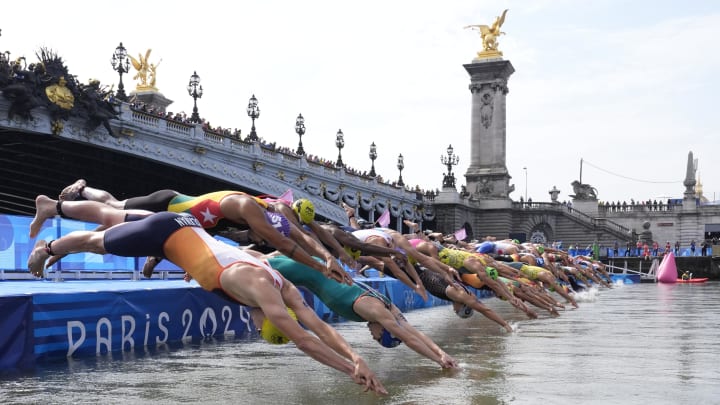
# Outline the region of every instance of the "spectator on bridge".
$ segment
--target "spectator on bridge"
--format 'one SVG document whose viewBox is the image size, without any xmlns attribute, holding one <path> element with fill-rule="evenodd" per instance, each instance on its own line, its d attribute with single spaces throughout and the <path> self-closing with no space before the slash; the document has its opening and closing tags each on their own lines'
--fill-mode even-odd
<svg viewBox="0 0 720 405">
<path fill-rule="evenodd" d="M 636 257 L 640 257 L 642 253 L 643 244 L 642 243 L 640 239 L 639 238 L 636 242 L 636 246 L 635 255 Z"/>
<path fill-rule="evenodd" d="M 706 256 L 707 254 L 707 249 L 709 245 L 708 246 L 707 240 L 704 239 L 701 245 L 701 256 Z"/>
<path fill-rule="evenodd" d="M 652 246 L 652 256 L 657 257 L 658 257 L 659 253 L 659 245 L 657 241 L 653 241 Z"/>
<path fill-rule="evenodd" d="M 678 241 L 676 241 L 674 247 L 674 253 L 677 257 L 679 255 L 680 247 L 680 242 Z"/>
<path fill-rule="evenodd" d="M 627 257 L 631 256 L 632 245 L 631 241 L 628 240 L 626 243 L 626 249 L 624 255 Z"/>
<path fill-rule="evenodd" d="M 695 256 L 696 244 L 696 242 L 693 238 L 690 243 L 690 246 L 691 256 Z"/>
<path fill-rule="evenodd" d="M 671 252 L 671 246 L 670 241 L 667 241 L 665 247 L 664 255 L 665 253 L 665 255 Z"/>
<path fill-rule="evenodd" d="M 615 240 L 613 248 L 613 257 L 617 257 L 619 254 L 619 242 L 616 240 Z"/>
<path fill-rule="evenodd" d="M 643 245 L 643 256 L 644 260 L 649 260 L 650 258 L 650 250 L 649 246 L 646 241 Z"/>
</svg>

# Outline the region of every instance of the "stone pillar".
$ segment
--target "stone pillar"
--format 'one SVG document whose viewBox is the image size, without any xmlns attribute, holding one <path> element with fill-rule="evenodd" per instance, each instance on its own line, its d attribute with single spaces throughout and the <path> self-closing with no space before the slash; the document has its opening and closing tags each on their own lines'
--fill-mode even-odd
<svg viewBox="0 0 720 405">
<path fill-rule="evenodd" d="M 683 201 L 683 212 L 692 212 L 697 211 L 696 193 L 695 190 L 696 181 L 695 177 L 696 173 L 696 163 L 693 157 L 693 152 L 689 151 L 686 169 L 686 176 L 683 183 L 686 189 L 685 189 Z"/>
<path fill-rule="evenodd" d="M 161 93 L 157 91 L 153 90 L 138 90 L 130 93 L 129 99 L 132 100 L 134 99 L 143 103 L 149 107 L 154 107 L 156 112 L 160 112 L 165 113 L 168 106 L 174 102 L 167 98 Z"/>
<path fill-rule="evenodd" d="M 597 199 L 575 199 L 575 197 L 572 201 L 572 208 L 585 214 L 593 218 L 597 218 L 599 216 L 598 201 Z"/>
<path fill-rule="evenodd" d="M 506 95 L 508 91 L 507 82 L 514 69 L 510 62 L 499 58 L 493 59 L 475 59 L 473 63 L 464 65 L 471 78 L 470 90 L 472 95 L 471 130 L 471 151 L 470 164 L 465 175 L 468 192 L 472 199 L 499 199 L 508 198 L 514 187 L 509 184 L 510 177 L 506 165 Z"/>
</svg>

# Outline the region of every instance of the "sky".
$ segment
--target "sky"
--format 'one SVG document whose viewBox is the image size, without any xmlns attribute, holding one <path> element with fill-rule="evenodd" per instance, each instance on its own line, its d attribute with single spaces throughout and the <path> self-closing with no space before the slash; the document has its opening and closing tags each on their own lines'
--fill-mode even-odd
<svg viewBox="0 0 720 405">
<path fill-rule="evenodd" d="M 35 61 L 35 52 L 42 47 L 56 51 L 79 81 L 98 79 L 105 85 L 117 84 L 119 77 L 109 60 L 120 41 L 135 58 L 151 49 L 150 63 L 159 63 L 156 86 L 164 96 L 174 101 L 167 111 L 192 113 L 193 101 L 186 89 L 190 77 L 196 70 L 205 93 L 197 102 L 200 115 L 214 126 L 241 129 L 244 137 L 252 125 L 245 108 L 251 95 L 257 96 L 261 113 L 256 122 L 257 134 L 269 142 L 296 149 L 295 118 L 302 113 L 307 129 L 302 141 L 306 152 L 336 161 L 335 135 L 341 128 L 346 142 L 341 155 L 346 165 L 361 171 L 370 169 L 369 144 L 377 144 L 376 172 L 387 179 L 398 179 L 397 156 L 403 154 L 405 167 L 401 174 L 406 184 L 428 190 L 441 188 L 446 168 L 439 159 L 452 144 L 460 163 L 453 167 L 459 190 L 470 162 L 471 93 L 469 76 L 464 68 L 481 48 L 480 34 L 464 26 L 490 23 L 508 8 L 498 47 L 516 70 L 508 80 L 506 165 L 515 189 L 510 198 L 549 202 L 553 185 L 561 190 L 559 200 L 570 199 L 572 181 L 580 179 L 596 188 L 601 201 L 639 200 L 682 197 L 688 154 L 693 151 L 705 197 L 720 200 L 720 171 L 714 164 L 720 130 L 715 98 L 720 92 L 720 1 L 631 0 L 518 0 L 490 1 L 366 0 L 362 2 L 270 0 L 260 1 L 125 1 L 92 6 L 88 2 L 35 0 L 30 8 L 47 12 L 30 13 L 26 4 L 14 1 L 2 7 L 0 50 Z M 127 92 L 135 89 L 132 70 L 122 78 Z"/>
</svg>

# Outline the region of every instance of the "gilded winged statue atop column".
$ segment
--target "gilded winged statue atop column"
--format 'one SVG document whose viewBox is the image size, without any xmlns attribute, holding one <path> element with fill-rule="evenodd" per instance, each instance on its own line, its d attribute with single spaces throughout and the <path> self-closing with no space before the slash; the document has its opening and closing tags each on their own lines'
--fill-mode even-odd
<svg viewBox="0 0 720 405">
<path fill-rule="evenodd" d="M 137 72 L 133 78 L 134 80 L 138 80 L 140 82 L 136 85 L 137 90 L 146 90 L 151 89 L 155 90 L 156 78 L 156 70 L 160 63 L 154 64 L 149 62 L 149 59 L 152 49 L 148 49 L 144 56 L 140 53 L 137 60 L 132 55 L 128 55 L 130 58 L 133 66 Z"/>
<path fill-rule="evenodd" d="M 506 8 L 501 15 L 496 18 L 492 25 L 469 25 L 465 27 L 466 29 L 470 28 L 479 31 L 482 41 L 483 50 L 477 54 L 479 58 L 502 56 L 502 52 L 497 49 L 498 45 L 497 38 L 504 33 L 500 29 L 504 22 L 506 14 L 508 10 Z"/>
</svg>

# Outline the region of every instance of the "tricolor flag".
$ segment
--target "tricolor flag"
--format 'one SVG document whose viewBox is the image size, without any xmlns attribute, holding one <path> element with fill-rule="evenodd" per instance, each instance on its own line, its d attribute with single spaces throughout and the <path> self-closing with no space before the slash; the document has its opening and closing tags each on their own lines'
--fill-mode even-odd
<svg viewBox="0 0 720 405">
<path fill-rule="evenodd" d="M 377 220 L 376 223 L 378 223 L 381 227 L 385 228 L 389 225 L 390 221 L 390 213 L 388 208 Z"/>
<path fill-rule="evenodd" d="M 454 235 L 457 241 L 463 241 L 467 237 L 465 228 L 463 227 L 455 232 Z"/>
</svg>

